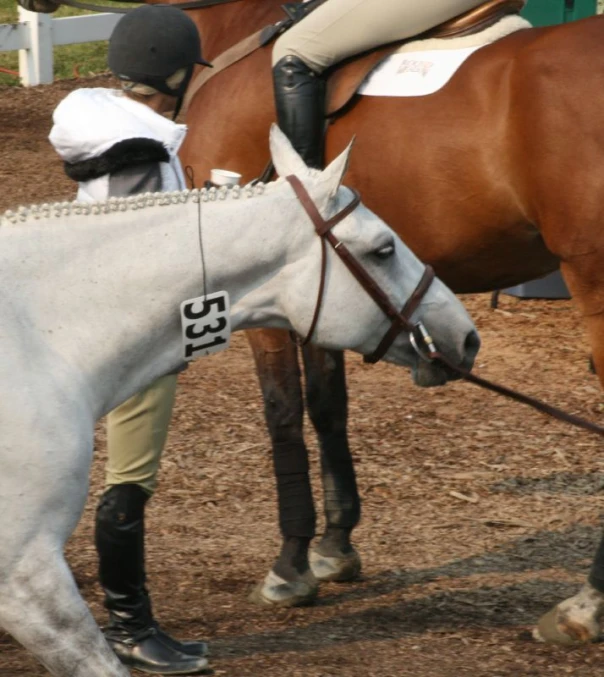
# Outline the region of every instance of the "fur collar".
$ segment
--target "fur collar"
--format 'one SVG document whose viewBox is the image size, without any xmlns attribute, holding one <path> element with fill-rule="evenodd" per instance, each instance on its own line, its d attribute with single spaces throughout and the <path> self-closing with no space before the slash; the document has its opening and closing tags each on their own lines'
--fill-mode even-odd
<svg viewBox="0 0 604 677">
<path fill-rule="evenodd" d="M 128 167 L 143 164 L 163 162 L 169 163 L 170 159 L 169 153 L 163 144 L 159 141 L 147 138 L 131 138 L 116 143 L 101 155 L 75 163 L 65 162 L 64 167 L 68 177 L 78 182 L 86 182 L 108 174 L 112 174 Z"/>
</svg>

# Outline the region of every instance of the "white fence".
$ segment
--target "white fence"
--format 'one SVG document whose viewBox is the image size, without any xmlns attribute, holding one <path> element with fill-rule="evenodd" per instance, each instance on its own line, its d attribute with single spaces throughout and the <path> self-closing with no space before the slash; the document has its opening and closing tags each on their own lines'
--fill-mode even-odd
<svg viewBox="0 0 604 677">
<path fill-rule="evenodd" d="M 54 18 L 49 14 L 33 13 L 19 7 L 19 21 L 14 24 L 0 24 L 0 51 L 12 51 L 19 50 L 19 74 L 23 85 L 30 86 L 41 84 L 53 83 L 53 46 L 107 40 L 122 14 L 98 14 L 60 18 Z"/>
</svg>

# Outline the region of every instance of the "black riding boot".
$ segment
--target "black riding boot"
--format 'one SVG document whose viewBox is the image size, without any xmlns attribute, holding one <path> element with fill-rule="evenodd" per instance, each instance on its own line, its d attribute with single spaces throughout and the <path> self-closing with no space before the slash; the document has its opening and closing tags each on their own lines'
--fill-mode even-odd
<svg viewBox="0 0 604 677">
<path fill-rule="evenodd" d="M 295 149 L 310 168 L 323 168 L 324 115 L 325 99 L 325 83 L 322 77 L 316 74 L 298 57 L 289 55 L 279 60 L 273 68 L 274 93 L 278 125 L 289 139 Z"/>
<path fill-rule="evenodd" d="M 99 557 L 99 579 L 105 593 L 105 606 L 109 612 L 109 625 L 103 630 L 107 641 L 124 664 L 147 673 L 171 675 L 198 673 L 207 669 L 207 645 L 202 642 L 179 642 L 163 632 L 153 618 L 150 599 L 145 586 L 144 549 L 144 508 L 149 495 L 135 483 L 112 486 L 101 498 L 96 512 L 96 546 Z"/>
</svg>

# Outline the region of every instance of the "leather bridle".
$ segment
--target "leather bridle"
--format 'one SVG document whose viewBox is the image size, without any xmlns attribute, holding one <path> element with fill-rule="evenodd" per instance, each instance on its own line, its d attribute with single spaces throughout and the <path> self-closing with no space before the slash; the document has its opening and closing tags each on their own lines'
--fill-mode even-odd
<svg viewBox="0 0 604 677">
<path fill-rule="evenodd" d="M 365 290 L 390 320 L 392 324 L 374 352 L 365 358 L 366 362 L 375 363 L 385 355 L 398 335 L 405 331 L 409 334 L 410 342 L 420 357 L 430 362 L 437 361 L 465 380 L 530 406 L 557 419 L 604 436 L 604 427 L 574 415 L 507 387 L 488 381 L 453 363 L 444 355 L 437 348 L 422 322 L 413 322 L 411 318 L 434 279 L 434 270 L 427 265 L 416 289 L 399 312 L 378 284 L 355 258 L 344 244 L 333 233 L 331 229 L 354 211 L 360 202 L 360 194 L 352 188 L 353 200 L 338 213 L 326 220 L 322 217 L 303 184 L 295 175 L 290 175 L 286 178 L 313 224 L 321 240 L 322 256 L 319 288 L 314 314 L 306 337 L 297 343 L 304 346 L 311 340 L 317 325 L 325 291 L 326 265 L 327 258 L 326 243 L 329 242 L 335 252 Z"/>
<path fill-rule="evenodd" d="M 94 3 L 83 2 L 79 0 L 52 0 L 57 5 L 64 5 L 79 9 L 90 11 L 117 13 L 127 13 L 132 10 L 129 8 L 118 7 L 113 5 L 102 5 Z M 196 9 L 201 9 L 218 5 L 242 1 L 240 0 L 189 0 L 182 2 L 175 3 L 171 5 L 183 10 Z M 119 0 L 120 2 L 140 5 L 145 4 L 145 0 Z"/>
<path fill-rule="evenodd" d="M 327 220 L 323 219 L 312 199 L 298 177 L 290 174 L 286 178 L 313 224 L 321 240 L 322 254 L 319 288 L 314 314 L 308 331 L 304 339 L 300 340 L 298 345 L 305 345 L 311 340 L 317 325 L 324 296 L 327 258 L 326 249 L 328 241 L 335 252 L 364 289 L 392 323 L 390 327 L 374 352 L 365 358 L 366 362 L 375 363 L 385 355 L 398 335 L 403 332 L 408 332 L 412 338 L 411 343 L 420 356 L 429 359 L 432 352 L 436 350 L 431 338 L 425 328 L 420 322 L 414 323 L 411 318 L 434 279 L 434 271 L 430 266 L 426 266 L 418 285 L 401 310 L 397 310 L 380 286 L 350 252 L 344 243 L 333 234 L 332 228 L 354 211 L 360 203 L 360 194 L 352 188 L 353 199 L 346 207 Z"/>
</svg>

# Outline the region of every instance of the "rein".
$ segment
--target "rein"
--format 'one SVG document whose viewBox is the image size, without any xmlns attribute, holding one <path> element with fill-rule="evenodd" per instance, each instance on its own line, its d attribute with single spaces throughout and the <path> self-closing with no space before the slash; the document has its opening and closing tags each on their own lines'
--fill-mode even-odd
<svg viewBox="0 0 604 677">
<path fill-rule="evenodd" d="M 356 209 L 360 202 L 360 194 L 352 188 L 353 199 L 346 207 L 328 220 L 324 220 L 302 183 L 295 175 L 285 177 L 292 187 L 297 197 L 313 224 L 322 244 L 321 274 L 316 306 L 309 330 L 306 337 L 298 343 L 303 346 L 310 341 L 317 325 L 325 289 L 326 265 L 326 240 L 330 244 L 336 253 L 365 290 L 393 323 L 373 353 L 365 358 L 365 362 L 374 363 L 384 356 L 398 335 L 404 331 L 409 333 L 411 344 L 423 360 L 439 362 L 464 380 L 529 406 L 554 418 L 597 434 L 604 437 L 604 427 L 519 392 L 511 388 L 497 384 L 476 375 L 452 362 L 438 350 L 422 322 L 413 323 L 410 318 L 419 305 L 434 279 L 434 272 L 430 266 L 426 266 L 423 274 L 416 288 L 399 313 L 378 284 L 354 257 L 344 244 L 330 230 Z"/>
<path fill-rule="evenodd" d="M 492 391 L 529 406 L 556 419 L 595 433 L 604 437 L 604 427 L 598 425 L 592 422 L 575 415 L 571 414 L 537 399 L 505 386 L 500 385 L 478 376 L 458 366 L 453 364 L 443 355 L 439 351 L 435 350 L 431 353 L 430 357 L 443 363 L 451 370 L 457 373 L 463 379 L 481 387 Z"/>
<path fill-rule="evenodd" d="M 83 2 L 76 0 L 52 0 L 58 5 L 64 5 L 80 9 L 91 11 L 95 11 L 125 14 L 132 10 L 125 8 L 106 5 L 100 5 Z M 190 9 L 201 9 L 217 5 L 242 1 L 240 0 L 189 0 L 185 2 L 174 3 L 172 6 L 183 10 Z M 119 0 L 120 2 L 132 4 L 145 4 L 145 0 Z"/>
</svg>

